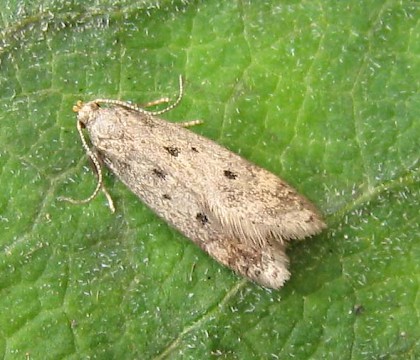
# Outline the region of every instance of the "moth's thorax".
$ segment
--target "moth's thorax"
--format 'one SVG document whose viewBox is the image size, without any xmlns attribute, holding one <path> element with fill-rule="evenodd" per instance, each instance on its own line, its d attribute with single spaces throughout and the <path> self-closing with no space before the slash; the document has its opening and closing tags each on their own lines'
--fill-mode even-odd
<svg viewBox="0 0 420 360">
<path fill-rule="evenodd" d="M 91 102 L 84 104 L 79 113 L 78 120 L 84 124 L 89 133 L 91 140 L 94 145 L 99 145 L 100 142 L 104 140 L 120 140 L 126 138 L 126 127 L 122 122 L 121 118 L 116 110 L 112 108 L 102 108 L 94 102 Z"/>
<path fill-rule="evenodd" d="M 87 103 L 83 103 L 83 105 L 75 111 L 77 111 L 77 118 L 79 122 L 86 126 L 97 116 L 97 112 L 101 109 L 97 103 L 93 102 L 89 102 Z M 80 104 L 81 102 L 77 103 Z"/>
</svg>

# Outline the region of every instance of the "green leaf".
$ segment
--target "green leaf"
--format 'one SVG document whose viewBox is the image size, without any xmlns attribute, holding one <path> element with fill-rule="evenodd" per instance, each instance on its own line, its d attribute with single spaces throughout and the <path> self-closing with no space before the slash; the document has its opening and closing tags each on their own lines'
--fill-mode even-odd
<svg viewBox="0 0 420 360">
<path fill-rule="evenodd" d="M 92 4 L 74 1 L 9 1 L 1 7 L 0 70 L 1 107 L 0 124 L 0 357 L 7 359 L 113 358 L 142 359 L 278 359 L 378 359 L 414 359 L 420 357 L 420 216 L 419 156 L 420 140 L 420 36 L 418 3 L 407 1 L 329 1 L 325 2 L 271 1 L 102 1 Z M 86 206 L 56 201 L 60 195 L 81 199 L 92 193 L 96 183 L 77 135 L 72 107 L 78 99 L 89 100 L 100 97 L 146 102 L 165 96 L 176 97 L 180 73 L 186 78 L 185 98 L 179 107 L 165 116 L 172 121 L 203 119 L 204 124 L 193 129 L 281 176 L 314 201 L 324 213 L 330 229 L 323 234 L 290 247 L 292 279 L 279 291 L 269 291 L 234 275 L 165 224 L 109 173 L 105 182 L 117 206 L 116 214 L 111 214 L 102 193 Z"/>
</svg>

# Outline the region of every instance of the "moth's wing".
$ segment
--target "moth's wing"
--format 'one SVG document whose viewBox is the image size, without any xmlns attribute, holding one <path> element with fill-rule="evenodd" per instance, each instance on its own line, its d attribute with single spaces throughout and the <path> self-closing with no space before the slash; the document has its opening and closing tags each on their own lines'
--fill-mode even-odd
<svg viewBox="0 0 420 360">
<path fill-rule="evenodd" d="M 207 207 L 214 213 L 225 228 L 230 230 L 235 236 L 263 244 L 267 238 L 273 237 L 280 240 L 301 239 L 318 233 L 325 228 L 325 224 L 315 207 L 306 198 L 301 195 L 288 184 L 273 174 L 251 163 L 235 154 L 225 150 L 223 159 L 219 159 L 225 166 L 221 169 L 216 168 L 207 170 L 214 181 L 207 182 L 207 192 L 212 195 L 207 197 Z"/>
<path fill-rule="evenodd" d="M 216 216 L 227 233 L 244 241 L 258 242 L 263 247 L 267 239 L 287 240 L 298 239 L 317 234 L 325 228 L 325 224 L 315 207 L 311 203 L 288 184 L 270 172 L 255 165 L 209 139 L 205 138 L 171 123 L 154 120 L 165 130 L 159 134 L 159 138 L 179 149 L 178 157 L 170 156 L 168 164 L 176 164 L 181 183 L 187 180 L 196 192 L 197 197 L 205 194 L 203 204 L 204 210 L 209 210 Z M 153 152 L 160 157 L 155 160 L 163 164 L 168 153 L 162 154 L 157 147 Z M 157 124 L 153 131 L 157 131 Z"/>
<path fill-rule="evenodd" d="M 242 275 L 264 286 L 271 288 L 280 288 L 289 277 L 288 264 L 284 243 L 278 240 L 302 236 L 287 222 L 293 222 L 294 214 L 301 214 L 297 227 L 305 229 L 301 224 L 303 215 L 307 214 L 308 218 L 318 216 L 308 203 L 286 184 L 270 173 L 250 163 L 213 142 L 177 126 L 152 117 L 116 109 L 99 122 L 90 124 L 91 140 L 104 161 L 127 186 L 162 217 L 183 233 L 217 260 Z M 305 232 L 310 234 L 314 232 L 313 227 Z"/>
<path fill-rule="evenodd" d="M 126 158 L 132 153 L 138 163 L 149 164 L 154 170 L 174 176 L 181 187 L 190 188 L 197 196 L 205 195 L 204 208 L 214 213 L 226 230 L 236 237 L 264 244 L 265 239 L 272 237 L 282 240 L 299 239 L 319 233 L 326 225 L 313 205 L 289 185 L 271 173 L 251 163 L 214 142 L 196 134 L 178 125 L 164 121 L 155 117 L 117 107 L 113 110 L 102 110 L 101 114 L 108 114 L 97 121 L 95 131 L 91 132 L 91 141 L 101 150 L 107 152 L 109 157 L 121 158 L 123 153 Z M 106 145 L 106 150 L 97 144 Z"/>
</svg>

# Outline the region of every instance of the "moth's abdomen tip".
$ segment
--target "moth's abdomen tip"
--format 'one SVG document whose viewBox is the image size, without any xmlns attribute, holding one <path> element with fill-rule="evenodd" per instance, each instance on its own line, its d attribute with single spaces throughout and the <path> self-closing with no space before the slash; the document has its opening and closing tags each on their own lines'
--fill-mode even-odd
<svg viewBox="0 0 420 360">
<path fill-rule="evenodd" d="M 289 271 L 288 271 L 286 267 L 286 263 L 282 264 L 275 264 L 275 266 L 268 266 L 263 272 L 259 271 L 257 273 L 250 276 L 251 280 L 255 282 L 264 287 L 272 289 L 279 289 L 284 286 L 284 285 L 291 275 Z"/>
<path fill-rule="evenodd" d="M 266 288 L 275 289 L 280 289 L 290 277 L 291 275 L 288 269 L 289 261 L 283 247 L 278 245 L 276 246 L 271 246 L 261 249 L 261 256 L 258 262 L 250 262 L 246 272 L 242 273 L 254 282 Z"/>
</svg>

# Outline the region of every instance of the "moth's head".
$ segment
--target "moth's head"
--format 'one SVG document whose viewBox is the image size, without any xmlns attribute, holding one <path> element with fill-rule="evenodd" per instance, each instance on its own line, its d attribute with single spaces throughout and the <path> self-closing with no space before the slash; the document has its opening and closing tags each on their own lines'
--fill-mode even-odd
<svg viewBox="0 0 420 360">
<path fill-rule="evenodd" d="M 100 108 L 98 104 L 97 103 L 92 101 L 87 103 L 83 103 L 80 99 L 73 108 L 73 111 L 77 113 L 77 118 L 79 122 L 85 126 L 92 120 L 95 116 L 96 111 Z"/>
</svg>

